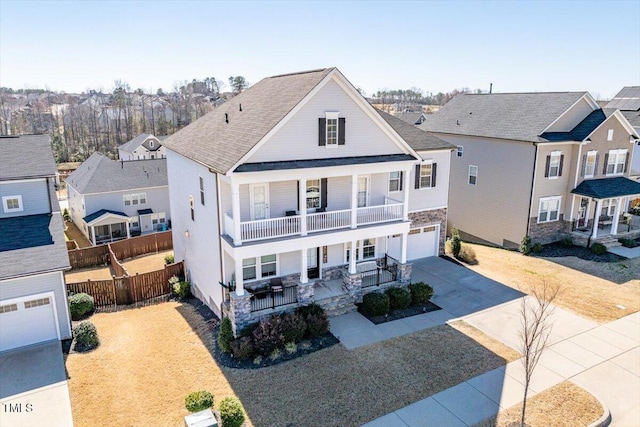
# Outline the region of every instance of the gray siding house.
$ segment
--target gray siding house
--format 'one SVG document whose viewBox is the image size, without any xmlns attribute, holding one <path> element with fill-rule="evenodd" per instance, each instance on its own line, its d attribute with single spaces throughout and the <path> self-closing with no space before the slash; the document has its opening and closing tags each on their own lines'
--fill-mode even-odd
<svg viewBox="0 0 640 427">
<path fill-rule="evenodd" d="M 605 107 L 609 109 L 619 109 L 620 111 L 634 128 L 636 133 L 640 135 L 640 86 L 627 86 L 622 88 L 610 102 Z M 635 144 L 631 159 L 630 176 L 634 179 L 640 181 L 640 139 Z"/>
<path fill-rule="evenodd" d="M 166 150 L 162 145 L 161 141 L 167 138 L 167 136 L 156 136 L 143 133 L 118 147 L 118 156 L 120 160 L 128 161 L 135 160 L 140 160 L 159 159 L 166 158 Z"/>
<path fill-rule="evenodd" d="M 51 340 L 63 340 L 71 337 L 70 319 L 63 271 L 70 268 L 64 236 L 63 222 L 54 188 L 56 169 L 48 135 L 30 135 L 17 137 L 0 137 L 0 197 L 2 204 L 0 208 L 0 352 Z"/>
</svg>

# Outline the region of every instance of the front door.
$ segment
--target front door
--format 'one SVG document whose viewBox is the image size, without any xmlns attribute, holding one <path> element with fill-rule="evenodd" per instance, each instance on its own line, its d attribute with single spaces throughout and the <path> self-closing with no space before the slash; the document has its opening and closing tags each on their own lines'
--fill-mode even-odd
<svg viewBox="0 0 640 427">
<path fill-rule="evenodd" d="M 308 270 L 307 274 L 309 279 L 316 279 L 320 277 L 319 258 L 319 247 L 314 248 L 307 249 L 307 262 Z"/>
<path fill-rule="evenodd" d="M 268 184 L 252 184 L 250 189 L 251 201 L 250 200 L 251 216 L 252 220 L 259 220 L 269 218 L 269 209 L 268 188 Z"/>
<path fill-rule="evenodd" d="M 580 227 L 586 227 L 588 222 L 588 216 L 590 199 L 585 197 L 581 197 L 578 215 L 578 222 L 577 226 Z"/>
</svg>

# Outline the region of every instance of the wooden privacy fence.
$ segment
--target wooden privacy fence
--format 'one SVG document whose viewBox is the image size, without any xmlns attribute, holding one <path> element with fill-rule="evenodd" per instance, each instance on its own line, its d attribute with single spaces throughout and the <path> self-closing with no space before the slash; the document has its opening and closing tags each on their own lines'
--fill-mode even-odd
<svg viewBox="0 0 640 427">
<path fill-rule="evenodd" d="M 93 296 L 96 309 L 115 309 L 119 306 L 123 306 L 143 303 L 151 299 L 168 296 L 171 292 L 168 281 L 171 276 L 184 276 L 184 266 L 182 261 L 170 265 L 166 265 L 163 269 L 132 276 L 125 275 L 120 277 L 115 276 L 110 280 L 90 281 L 75 283 L 67 283 L 67 289 L 69 293 L 75 293 L 84 292 Z"/>
<path fill-rule="evenodd" d="M 111 247 L 109 247 L 109 257 L 113 273 L 116 277 L 128 276 L 129 274 L 125 267 L 124 266 L 118 259 L 115 255 Z"/>
<path fill-rule="evenodd" d="M 69 258 L 72 269 L 78 269 L 91 267 L 99 265 L 103 265 L 108 262 L 109 252 L 108 245 L 102 245 L 93 247 L 77 249 L 68 251 Z"/>
</svg>

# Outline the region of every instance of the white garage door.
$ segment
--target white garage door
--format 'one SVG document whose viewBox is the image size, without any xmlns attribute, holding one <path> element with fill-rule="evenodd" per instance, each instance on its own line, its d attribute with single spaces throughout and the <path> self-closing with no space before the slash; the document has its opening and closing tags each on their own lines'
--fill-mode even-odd
<svg viewBox="0 0 640 427">
<path fill-rule="evenodd" d="M 59 338 L 57 327 L 57 321 L 52 294 L 43 294 L 17 299 L 0 301 L 0 351 L 2 351 Z"/>
<path fill-rule="evenodd" d="M 438 252 L 437 248 L 438 240 L 437 226 L 412 228 L 409 233 L 407 245 L 407 260 L 411 260 L 433 256 L 437 256 Z M 390 256 L 400 260 L 401 239 L 401 235 L 395 235 L 388 238 L 388 246 L 387 250 Z"/>
</svg>

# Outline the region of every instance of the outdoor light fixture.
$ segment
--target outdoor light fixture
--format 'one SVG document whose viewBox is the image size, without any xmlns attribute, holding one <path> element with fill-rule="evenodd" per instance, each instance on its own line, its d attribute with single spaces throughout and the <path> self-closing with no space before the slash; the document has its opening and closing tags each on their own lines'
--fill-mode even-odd
<svg viewBox="0 0 640 427">
<path fill-rule="evenodd" d="M 187 239 L 189 236 L 189 230 L 185 230 L 184 235 Z"/>
</svg>

